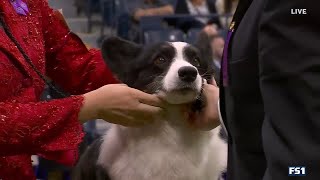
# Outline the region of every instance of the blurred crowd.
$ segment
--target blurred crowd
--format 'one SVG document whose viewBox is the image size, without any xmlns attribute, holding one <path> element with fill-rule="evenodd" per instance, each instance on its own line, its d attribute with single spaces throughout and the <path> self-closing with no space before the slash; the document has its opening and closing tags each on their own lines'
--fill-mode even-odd
<svg viewBox="0 0 320 180">
<path fill-rule="evenodd" d="M 224 45 L 224 40 L 226 37 L 226 32 L 231 21 L 237 5 L 238 0 L 88 0 L 75 0 L 75 5 L 78 9 L 78 13 L 85 12 L 96 12 L 101 13 L 104 22 L 104 26 L 108 26 L 114 29 L 117 36 L 139 43 L 145 44 L 154 43 L 160 41 L 184 41 L 198 46 L 202 50 L 205 57 L 211 59 L 215 77 L 217 82 L 219 82 L 219 78 L 220 62 Z"/>
</svg>

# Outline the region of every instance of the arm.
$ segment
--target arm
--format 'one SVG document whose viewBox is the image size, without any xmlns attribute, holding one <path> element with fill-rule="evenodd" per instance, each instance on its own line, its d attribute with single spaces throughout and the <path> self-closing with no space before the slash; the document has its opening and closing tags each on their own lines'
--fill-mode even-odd
<svg viewBox="0 0 320 180">
<path fill-rule="evenodd" d="M 100 51 L 94 49 L 88 50 L 79 37 L 70 31 L 65 22 L 61 14 L 57 12 L 55 12 L 50 8 L 45 0 L 40 0 L 41 5 L 39 6 L 42 13 L 42 24 L 44 36 L 46 52 L 46 68 L 48 76 L 65 90 L 72 94 L 82 94 L 94 89 L 96 89 L 106 84 L 114 83 L 118 82 L 113 77 L 111 72 L 108 69 L 102 58 Z"/>
<path fill-rule="evenodd" d="M 83 135 L 82 131 L 82 127 L 78 120 L 78 116 L 83 100 L 83 96 L 75 96 L 73 97 L 57 100 L 53 100 L 49 102 L 27 103 L 14 103 L 0 102 L 0 156 L 5 156 L 21 154 L 38 154 L 49 155 L 52 157 L 50 153 L 53 152 L 61 152 L 71 150 L 77 150 L 78 145 L 82 140 Z"/>
<path fill-rule="evenodd" d="M 169 15 L 174 13 L 173 7 L 170 5 L 166 5 L 161 7 L 156 8 L 152 8 L 148 9 L 145 10 L 146 13 L 152 15 Z"/>
<path fill-rule="evenodd" d="M 267 179 L 291 179 L 288 175 L 288 166 L 306 166 L 306 179 L 318 179 L 320 176 L 319 166 L 320 158 L 320 138 L 319 134 L 320 126 L 320 80 L 320 38 L 319 34 L 320 30 L 319 21 L 320 16 L 319 11 L 319 2 L 299 0 L 282 1 L 272 0 L 267 1 L 263 14 L 259 36 L 260 80 L 261 90 L 264 102 L 265 110 L 265 121 L 263 127 L 263 136 L 264 150 L 268 164 L 268 168 L 266 174 Z M 307 15 L 291 15 L 291 9 L 304 8 L 307 10 Z"/>
<path fill-rule="evenodd" d="M 170 5 L 166 5 L 156 8 L 140 9 L 138 9 L 135 11 L 133 16 L 135 20 L 139 21 L 141 17 L 145 16 L 149 16 L 166 15 L 170 15 L 174 13 L 174 10 L 172 6 Z"/>
</svg>

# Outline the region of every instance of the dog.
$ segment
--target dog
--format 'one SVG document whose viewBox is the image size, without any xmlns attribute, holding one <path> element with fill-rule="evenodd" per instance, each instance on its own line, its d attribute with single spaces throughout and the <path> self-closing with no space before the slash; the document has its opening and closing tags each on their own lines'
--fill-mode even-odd
<svg viewBox="0 0 320 180">
<path fill-rule="evenodd" d="M 140 127 L 125 127 L 118 125 L 113 125 L 104 136 L 90 145 L 80 159 L 74 170 L 73 180 L 103 180 L 107 179 L 114 180 L 218 180 L 222 172 L 226 170 L 227 160 L 227 145 L 223 130 L 220 126 L 210 131 L 204 131 L 193 129 L 187 124 L 187 120 L 178 113 L 177 105 L 168 110 L 167 117 L 161 117 L 151 124 Z M 193 103 L 193 111 L 201 111 L 206 102 L 202 95 L 202 85 L 212 80 L 212 71 L 209 63 L 202 56 L 198 48 L 183 42 L 164 42 L 145 47 L 116 37 L 112 37 L 104 41 L 102 48 L 103 57 L 108 66 L 118 79 L 129 86 L 151 94 L 157 94 L 171 104 Z"/>
</svg>

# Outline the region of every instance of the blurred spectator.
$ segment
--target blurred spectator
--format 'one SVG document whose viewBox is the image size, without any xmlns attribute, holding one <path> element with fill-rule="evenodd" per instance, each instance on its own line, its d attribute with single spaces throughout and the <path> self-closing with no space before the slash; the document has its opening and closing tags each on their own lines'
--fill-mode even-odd
<svg viewBox="0 0 320 180">
<path fill-rule="evenodd" d="M 139 21 L 141 17 L 146 16 L 165 15 L 173 14 L 174 10 L 172 5 L 167 1 L 163 0 L 127 0 L 127 4 L 128 6 L 129 12 L 135 21 Z"/>
<path fill-rule="evenodd" d="M 127 8 L 128 6 L 129 16 L 130 16 L 132 20 L 130 28 L 130 39 L 137 42 L 139 41 L 139 22 L 141 17 L 146 16 L 166 15 L 170 15 L 174 13 L 174 9 L 172 5 L 168 1 L 162 0 L 126 0 Z"/>
<path fill-rule="evenodd" d="M 177 14 L 201 15 L 206 16 L 206 15 L 217 14 L 217 12 L 215 6 L 215 0 L 178 0 L 176 5 L 175 12 Z M 207 25 L 210 24 L 215 24 L 220 27 L 220 22 L 218 17 L 208 18 L 210 17 L 197 17 L 195 18 L 188 18 L 182 19 L 177 22 L 177 26 L 186 32 L 187 31 L 191 28 L 202 28 Z"/>
<path fill-rule="evenodd" d="M 214 75 L 215 79 L 219 85 L 220 78 L 221 60 L 222 58 L 225 41 L 222 35 L 220 34 L 212 38 L 211 42 L 212 56 L 213 63 Z"/>
<path fill-rule="evenodd" d="M 231 14 L 231 16 L 227 17 L 220 17 L 220 20 L 222 27 L 228 27 L 232 20 L 232 16 L 235 12 L 239 0 L 216 0 L 216 4 L 217 11 L 219 15 L 227 14 Z"/>
<path fill-rule="evenodd" d="M 209 74 L 213 73 L 218 86 L 219 86 L 220 76 L 221 60 L 222 58 L 225 41 L 225 31 L 221 30 L 219 32 L 217 26 L 213 26 L 207 25 L 206 27 L 202 29 L 195 44 L 199 49 L 204 58 L 209 62 L 211 62 L 210 67 L 212 68 L 208 70 Z"/>
</svg>

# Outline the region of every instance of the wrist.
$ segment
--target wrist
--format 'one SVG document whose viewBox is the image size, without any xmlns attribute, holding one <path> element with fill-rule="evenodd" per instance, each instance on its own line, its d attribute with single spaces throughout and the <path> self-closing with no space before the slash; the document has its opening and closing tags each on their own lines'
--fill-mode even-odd
<svg viewBox="0 0 320 180">
<path fill-rule="evenodd" d="M 90 92 L 83 95 L 83 97 L 84 97 L 82 109 L 81 107 L 79 114 L 79 118 L 80 122 L 85 123 L 91 120 L 97 119 L 99 118 L 98 115 L 97 104 L 95 104 L 94 97 L 92 96 L 92 92 Z"/>
</svg>

